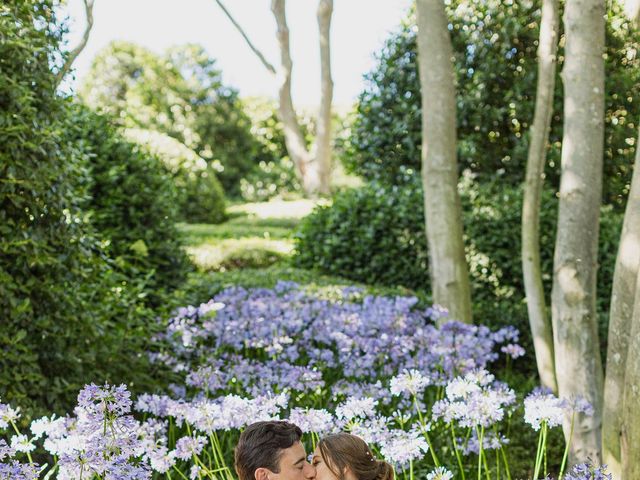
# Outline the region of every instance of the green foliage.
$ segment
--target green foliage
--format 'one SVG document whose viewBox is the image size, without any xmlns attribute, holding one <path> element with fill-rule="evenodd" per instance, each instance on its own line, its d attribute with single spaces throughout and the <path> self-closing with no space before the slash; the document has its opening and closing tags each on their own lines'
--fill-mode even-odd
<svg viewBox="0 0 640 480">
<path fill-rule="evenodd" d="M 424 211 L 421 185 L 414 178 L 405 187 L 392 187 L 374 182 L 361 189 L 344 192 L 336 197 L 332 206 L 317 207 L 313 214 L 303 220 L 296 237 L 295 267 L 316 268 L 325 273 L 372 284 L 405 287 L 424 292 L 430 292 L 427 243 L 424 228 Z M 530 342 L 520 256 L 520 214 L 522 202 L 521 188 L 496 183 L 479 184 L 466 177 L 460 182 L 467 262 L 469 266 L 476 322 L 493 326 L 516 325 L 525 337 L 525 345 Z M 607 313 L 622 216 L 606 206 L 602 211 L 598 285 L 598 307 L 603 345 L 606 338 Z M 557 209 L 556 197 L 549 191 L 544 191 L 541 213 L 541 249 L 543 276 L 546 292 L 550 293 Z"/>
<path fill-rule="evenodd" d="M 146 325 L 152 317 L 141 301 L 142 291 L 115 270 L 103 253 L 86 213 L 92 180 L 89 161 L 82 144 L 72 141 L 66 133 L 68 126 L 68 102 L 55 94 L 56 84 L 49 62 L 60 55 L 58 47 L 62 30 L 55 17 L 53 0 L 10 1 L 0 5 L 0 30 L 5 40 L 0 42 L 0 217 L 0 395 L 4 401 L 14 401 L 33 411 L 63 412 L 69 408 L 80 386 L 89 381 L 122 381 L 134 371 L 136 386 L 147 387 L 151 385 L 146 358 L 130 355 L 134 351 L 144 350 L 149 333 Z"/>
<path fill-rule="evenodd" d="M 225 191 L 231 195 L 238 195 L 240 186 L 240 180 L 256 163 L 255 157 L 259 146 L 251 134 L 251 122 L 243 110 L 236 91 L 222 83 L 221 72 L 215 67 L 215 63 L 200 46 L 188 45 L 170 49 L 162 55 L 157 55 L 142 47 L 124 42 L 113 42 L 97 55 L 81 89 L 81 96 L 88 105 L 95 109 L 101 109 L 113 115 L 124 127 L 156 130 L 175 138 L 193 150 L 216 170 Z"/>
<path fill-rule="evenodd" d="M 188 261 L 181 248 L 180 236 L 176 228 L 178 196 L 170 177 L 159 160 L 123 138 L 107 117 L 96 114 L 78 105 L 74 110 L 73 123 L 69 130 L 70 135 L 91 153 L 90 171 L 92 180 L 89 191 L 90 199 L 87 207 L 91 212 L 91 221 L 106 243 L 105 250 L 130 277 L 147 276 L 147 288 L 156 302 L 160 299 L 158 290 L 175 288 L 183 281 L 188 268 Z"/>
<path fill-rule="evenodd" d="M 137 129 L 126 129 L 124 133 L 127 139 L 141 146 L 143 150 L 160 159 L 165 168 L 173 178 L 179 198 L 178 205 L 179 214 L 184 221 L 197 223 L 219 223 L 226 220 L 224 192 L 213 168 L 203 159 L 190 149 L 176 139 L 157 131 Z"/>
<path fill-rule="evenodd" d="M 287 153 L 282 122 L 278 119 L 276 102 L 261 98 L 252 98 L 244 101 L 246 111 L 252 122 L 251 132 L 259 143 L 260 147 L 256 157 L 256 164 L 241 180 L 240 187 L 242 198 L 247 201 L 264 201 L 277 196 L 286 197 L 301 191 L 301 187 L 295 172 L 295 167 Z M 298 119 L 308 144 L 312 143 L 310 130 L 314 127 L 310 116 L 303 116 Z"/>
<path fill-rule="evenodd" d="M 526 139 L 534 109 L 537 73 L 536 53 L 540 18 L 539 2 L 500 0 L 475 0 L 468 2 L 454 1 L 447 5 L 454 53 L 457 82 L 458 154 L 461 171 L 469 169 L 483 181 L 497 176 L 514 185 L 523 181 L 528 147 Z M 417 63 L 415 22 L 411 16 L 385 44 L 378 58 L 378 64 L 367 76 L 368 84 L 360 96 L 350 138 L 346 139 L 344 160 L 350 170 L 369 179 L 377 179 L 394 184 L 420 170 L 421 146 L 421 101 Z M 619 210 L 623 207 L 631 177 L 637 124 L 636 120 L 640 115 L 640 61 L 636 53 L 640 47 L 640 32 L 632 28 L 614 3 L 608 15 L 607 36 L 605 103 L 606 107 L 604 193 L 605 203 L 613 203 Z M 562 51 L 561 47 L 548 159 L 547 177 L 552 186 L 558 183 L 562 129 Z"/>
</svg>

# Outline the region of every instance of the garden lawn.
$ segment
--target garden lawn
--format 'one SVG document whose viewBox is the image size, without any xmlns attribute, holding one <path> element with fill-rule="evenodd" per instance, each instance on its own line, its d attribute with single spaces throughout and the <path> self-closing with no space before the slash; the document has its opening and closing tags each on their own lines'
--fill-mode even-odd
<svg viewBox="0 0 640 480">
<path fill-rule="evenodd" d="M 311 200 L 296 200 L 292 201 L 278 200 L 269 202 L 238 204 L 228 208 L 229 220 L 221 224 L 180 224 L 179 229 L 184 234 L 188 253 L 198 270 L 206 272 L 223 272 L 240 268 L 260 268 L 272 265 L 288 258 L 293 250 L 293 233 L 301 218 L 309 214 L 317 203 Z"/>
</svg>

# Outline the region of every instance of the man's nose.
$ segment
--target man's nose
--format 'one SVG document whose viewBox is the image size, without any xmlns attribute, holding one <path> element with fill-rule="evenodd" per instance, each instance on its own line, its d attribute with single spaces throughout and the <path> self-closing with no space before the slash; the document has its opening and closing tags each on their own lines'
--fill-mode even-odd
<svg viewBox="0 0 640 480">
<path fill-rule="evenodd" d="M 311 479 L 315 478 L 316 474 L 316 468 L 312 465 L 308 463 L 306 464 L 305 473 L 305 478 Z"/>
</svg>

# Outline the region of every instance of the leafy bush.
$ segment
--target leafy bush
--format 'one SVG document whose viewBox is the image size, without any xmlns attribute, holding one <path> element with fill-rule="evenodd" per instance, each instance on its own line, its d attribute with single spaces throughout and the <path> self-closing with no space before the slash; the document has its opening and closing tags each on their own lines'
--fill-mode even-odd
<svg viewBox="0 0 640 480">
<path fill-rule="evenodd" d="M 458 153 L 461 171 L 467 169 L 479 175 L 481 181 L 498 176 L 515 185 L 523 180 L 527 153 L 527 136 L 533 116 L 537 73 L 536 55 L 540 15 L 539 2 L 517 2 L 501 0 L 476 0 L 469 2 L 452 1 L 447 7 L 454 53 L 457 84 Z M 421 145 L 421 98 L 418 78 L 415 22 L 411 16 L 385 43 L 376 66 L 367 76 L 367 86 L 360 96 L 350 136 L 343 142 L 345 150 L 344 160 L 350 170 L 369 179 L 376 179 L 393 184 L 403 180 L 406 172 L 420 171 Z M 614 2 L 608 14 L 605 103 L 606 107 L 604 200 L 622 210 L 629 186 L 637 133 L 636 120 L 640 115 L 640 58 L 635 54 L 640 48 L 640 32 L 632 27 Z M 547 177 L 553 186 L 558 182 L 562 129 L 562 83 L 559 76 L 563 65 L 561 49 L 551 133 Z"/>
<path fill-rule="evenodd" d="M 69 133 L 91 153 L 90 171 L 92 180 L 89 190 L 90 199 L 87 207 L 91 212 L 92 223 L 106 242 L 106 251 L 129 276 L 148 276 L 147 289 L 156 302 L 161 294 L 158 290 L 175 288 L 182 282 L 189 267 L 187 258 L 181 247 L 180 236 L 176 227 L 178 195 L 169 175 L 159 160 L 123 138 L 108 118 L 92 112 L 77 105 Z"/>
<path fill-rule="evenodd" d="M 256 163 L 256 155 L 259 145 L 250 132 L 251 122 L 243 110 L 237 91 L 223 84 L 222 75 L 204 49 L 196 45 L 186 45 L 169 49 L 160 56 L 140 46 L 125 42 L 113 42 L 96 56 L 80 92 L 85 102 L 93 108 L 103 110 L 112 115 L 125 127 L 155 130 L 175 138 L 193 150 L 216 170 L 225 191 L 230 195 L 239 195 L 240 180 Z"/>
<path fill-rule="evenodd" d="M 305 268 L 316 268 L 323 272 L 365 282 L 392 286 L 399 285 L 425 292 L 430 290 L 427 243 L 424 228 L 422 189 L 418 179 L 404 187 L 391 187 L 374 182 L 361 189 L 348 191 L 336 197 L 332 206 L 321 206 L 303 220 L 296 236 L 295 266 Z M 476 184 L 466 177 L 460 184 L 465 234 L 466 256 L 470 271 L 475 318 L 479 322 L 494 326 L 515 325 L 522 332 L 529 332 L 520 257 L 520 216 L 522 197 L 520 188 L 496 184 Z M 601 317 L 601 339 L 604 346 L 606 338 L 606 320 L 622 216 L 606 206 L 602 211 L 598 285 L 598 310 Z M 546 291 L 550 293 L 557 210 L 557 203 L 552 192 L 544 191 L 541 215 L 541 255 Z M 525 344 L 530 345 L 530 340 L 525 337 Z"/>
<path fill-rule="evenodd" d="M 302 190 L 296 175 L 294 165 L 288 156 L 286 148 L 283 126 L 278 117 L 276 103 L 272 100 L 256 97 L 244 100 L 244 107 L 252 123 L 251 132 L 258 142 L 260 146 L 258 150 L 254 167 L 241 179 L 240 190 L 243 199 L 249 201 L 264 201 L 277 196 L 285 196 Z M 300 116 L 299 121 L 308 144 L 312 143 L 310 131 L 313 127 L 313 120 L 308 116 Z"/>
<path fill-rule="evenodd" d="M 127 139 L 141 146 L 148 154 L 158 157 L 166 169 L 173 178 L 179 198 L 179 213 L 182 219 L 188 222 L 199 223 L 220 223 L 226 219 L 224 193 L 221 185 L 212 166 L 190 149 L 176 139 L 157 131 L 137 129 L 126 129 L 124 133 Z"/>
<path fill-rule="evenodd" d="M 55 16 L 55 2 L 51 0 L 11 0 L 0 5 L 0 30 L 7 41 L 0 42 L 0 207 L 0 398 L 18 401 L 30 411 L 55 411 L 60 413 L 68 409 L 79 388 L 88 381 L 121 381 L 135 371 L 135 385 L 148 388 L 152 385 L 146 358 L 130 354 L 144 349 L 152 316 L 140 300 L 143 292 L 115 270 L 105 255 L 86 214 L 92 181 L 88 157 L 83 144 L 69 139 L 68 102 L 55 94 L 56 84 L 50 61 L 60 55 L 58 48 L 62 29 Z"/>
</svg>

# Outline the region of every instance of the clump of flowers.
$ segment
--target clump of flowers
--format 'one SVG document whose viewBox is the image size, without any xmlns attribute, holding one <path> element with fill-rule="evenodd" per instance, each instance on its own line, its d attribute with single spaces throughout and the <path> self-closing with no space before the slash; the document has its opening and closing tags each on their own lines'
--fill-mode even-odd
<svg viewBox="0 0 640 480">
<path fill-rule="evenodd" d="M 583 463 L 574 466 L 563 478 L 563 480 L 612 480 L 612 474 L 606 472 L 607 466 L 605 465 L 597 467 L 587 463 Z"/>
<path fill-rule="evenodd" d="M 437 325 L 444 313 L 440 308 L 419 308 L 416 297 L 373 297 L 349 286 L 331 297 L 308 293 L 292 282 L 282 282 L 272 289 L 227 288 L 208 302 L 178 310 L 157 340 L 152 359 L 170 366 L 184 381 L 163 394 L 151 393 L 138 396 L 135 405 L 125 385 L 88 385 L 80 391 L 74 415 L 44 417 L 31 422 L 31 436 L 21 434 L 15 426 L 21 412 L 0 403 L 0 428 L 11 427 L 16 433 L 0 444 L 0 478 L 31 480 L 43 475 L 62 480 L 179 478 L 183 480 L 233 480 L 229 459 L 240 430 L 257 420 L 286 419 L 299 425 L 314 447 L 321 435 L 345 429 L 363 438 L 408 480 L 415 480 L 415 467 L 428 480 L 450 480 L 471 470 L 490 475 L 485 450 L 502 450 L 508 442 L 498 425 L 512 409 L 515 394 L 486 370 L 501 352 L 515 359 L 522 354 L 515 328 L 495 330 L 451 321 Z M 57 463 L 40 470 L 29 456 L 39 448 L 54 457 Z M 455 452 L 458 468 L 440 461 L 437 451 L 448 441 L 447 450 Z M 478 455 L 477 467 L 462 462 L 464 455 Z M 544 423 L 539 413 L 530 418 Z"/>
</svg>

